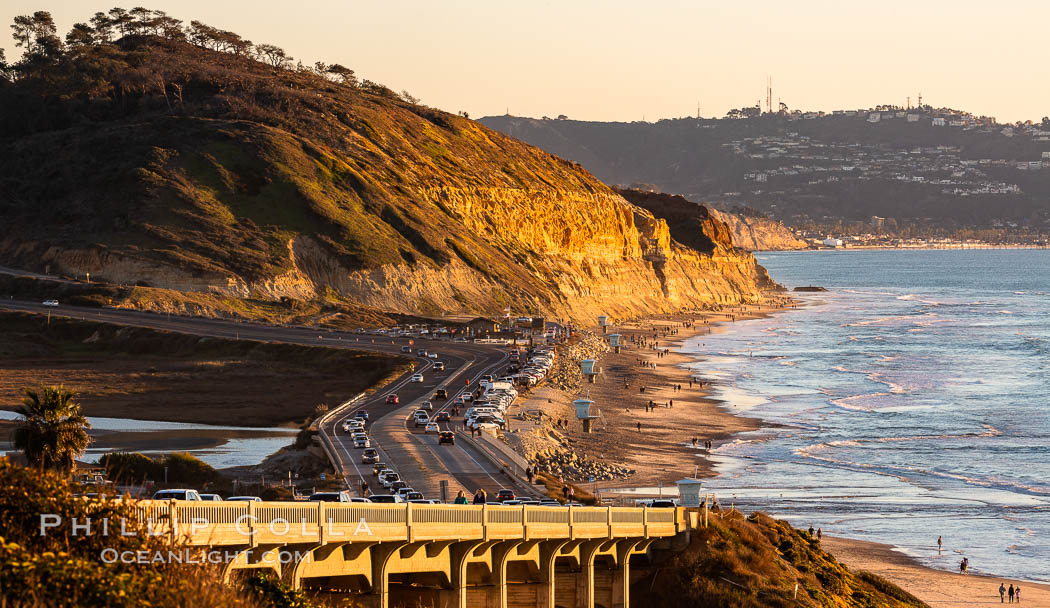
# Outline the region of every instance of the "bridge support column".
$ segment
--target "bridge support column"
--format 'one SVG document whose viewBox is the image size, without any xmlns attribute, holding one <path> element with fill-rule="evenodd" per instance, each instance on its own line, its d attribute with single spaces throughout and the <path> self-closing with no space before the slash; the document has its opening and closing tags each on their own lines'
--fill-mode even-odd
<svg viewBox="0 0 1050 608">
<path fill-rule="evenodd" d="M 498 608 L 508 608 L 507 569 L 506 567 L 512 552 L 525 541 L 520 541 L 506 541 L 501 543 L 492 549 L 492 575 L 493 581 L 497 588 L 498 594 Z"/>
<path fill-rule="evenodd" d="M 594 608 L 595 604 L 595 575 L 594 564 L 599 548 L 607 541 L 589 541 L 584 543 L 580 547 L 580 555 L 579 560 L 581 571 L 581 578 L 584 585 L 583 594 L 583 599 L 577 595 L 577 605 L 583 608 Z M 579 599 L 583 600 L 582 604 Z"/>
<path fill-rule="evenodd" d="M 467 599 L 467 567 L 471 553 L 486 541 L 479 540 L 461 542 L 453 545 L 450 552 L 450 582 L 456 595 L 456 607 L 461 608 L 468 608 Z"/>
<path fill-rule="evenodd" d="M 392 557 L 403 547 L 409 543 L 382 543 L 375 545 L 371 548 L 372 554 L 372 594 L 378 598 L 377 608 L 389 608 L 389 564 Z"/>
<path fill-rule="evenodd" d="M 629 563 L 632 552 L 638 544 L 642 541 L 632 540 L 618 542 L 616 549 L 617 565 L 617 569 L 613 577 L 613 608 L 630 608 L 630 572 Z"/>
<path fill-rule="evenodd" d="M 538 608 L 556 608 L 556 601 L 555 594 L 556 586 L 555 565 L 556 559 L 562 548 L 569 544 L 570 540 L 562 541 L 549 541 L 542 543 L 540 551 L 540 574 L 542 581 L 542 593 L 539 601 Z"/>
</svg>

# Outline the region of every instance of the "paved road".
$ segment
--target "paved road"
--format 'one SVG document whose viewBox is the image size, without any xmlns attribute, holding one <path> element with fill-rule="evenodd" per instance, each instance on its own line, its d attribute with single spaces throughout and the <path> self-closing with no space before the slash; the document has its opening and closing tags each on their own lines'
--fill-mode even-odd
<svg viewBox="0 0 1050 608">
<path fill-rule="evenodd" d="M 393 464 L 407 481 L 430 498 L 436 498 L 439 480 L 448 477 L 452 493 L 461 488 L 471 493 L 479 487 L 492 494 L 508 484 L 492 462 L 462 441 L 453 446 L 437 444 L 437 436 L 424 434 L 409 421 L 412 412 L 438 388 L 446 388 L 450 396 L 447 402 L 435 402 L 435 413 L 447 408 L 458 394 L 477 388 L 481 375 L 501 372 L 507 363 L 507 349 L 495 346 L 445 341 L 381 337 L 307 327 L 270 326 L 262 324 L 162 314 L 120 309 L 67 306 L 49 307 L 34 302 L 0 300 L 0 308 L 214 337 L 265 341 L 363 350 L 411 356 L 416 360 L 414 369 L 332 418 L 322 431 L 333 437 L 342 472 L 355 490 L 366 480 L 373 492 L 383 492 L 372 474 L 372 466 L 360 464 L 362 450 L 354 448 L 348 434 L 342 431 L 342 422 L 361 409 L 369 413 L 368 431 L 377 441 L 385 461 Z M 418 348 L 436 351 L 447 369 L 443 372 L 434 371 L 434 359 L 415 355 Z M 385 404 L 386 396 L 392 393 L 399 395 L 400 405 Z M 423 373 L 424 383 L 409 382 L 413 373 Z M 411 346 L 412 354 L 401 353 L 405 346 Z M 448 424 L 461 424 L 461 418 Z M 445 423 L 442 430 L 451 428 Z"/>
</svg>

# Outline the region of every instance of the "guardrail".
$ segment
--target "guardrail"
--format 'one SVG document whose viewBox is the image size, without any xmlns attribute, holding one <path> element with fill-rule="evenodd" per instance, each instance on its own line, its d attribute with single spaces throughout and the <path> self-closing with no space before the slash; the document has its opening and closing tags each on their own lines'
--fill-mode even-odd
<svg viewBox="0 0 1050 608">
<path fill-rule="evenodd" d="M 338 457 L 334 443 L 325 430 L 325 426 L 328 422 L 330 417 L 333 417 L 348 408 L 352 406 L 367 395 L 363 392 L 321 416 L 315 423 L 321 438 L 321 445 L 333 467 L 338 473 L 342 472 L 341 462 Z M 344 477 L 344 482 L 348 488 L 352 486 Z"/>
<path fill-rule="evenodd" d="M 568 539 L 607 538 L 648 538 L 672 536 L 686 529 L 689 523 L 685 508 L 559 507 L 483 505 L 429 505 L 408 503 L 401 505 L 350 503 L 263 502 L 213 503 L 194 501 L 141 501 L 135 505 L 140 518 L 154 535 L 162 535 L 196 546 L 366 542 L 438 540 L 563 538 Z"/>
</svg>

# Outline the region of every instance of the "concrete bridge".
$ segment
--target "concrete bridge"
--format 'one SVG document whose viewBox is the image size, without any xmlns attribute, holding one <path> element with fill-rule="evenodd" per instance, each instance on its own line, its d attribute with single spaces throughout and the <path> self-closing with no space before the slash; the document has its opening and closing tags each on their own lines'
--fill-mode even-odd
<svg viewBox="0 0 1050 608">
<path fill-rule="evenodd" d="M 220 557 L 226 581 L 245 570 L 270 569 L 294 587 L 357 594 L 364 604 L 380 608 L 402 605 L 465 607 L 628 608 L 632 563 L 648 565 L 654 542 L 684 543 L 699 514 L 679 508 L 569 507 L 339 503 L 144 501 L 138 507 L 141 516 L 151 522 L 154 534 L 169 534 L 173 541 Z"/>
</svg>

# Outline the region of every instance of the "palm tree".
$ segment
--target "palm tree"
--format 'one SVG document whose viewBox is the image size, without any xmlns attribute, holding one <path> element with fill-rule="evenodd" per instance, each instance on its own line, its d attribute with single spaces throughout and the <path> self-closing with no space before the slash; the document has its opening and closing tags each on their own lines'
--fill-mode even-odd
<svg viewBox="0 0 1050 608">
<path fill-rule="evenodd" d="M 90 440 L 87 430 L 91 425 L 82 414 L 74 392 L 65 390 L 62 386 L 42 386 L 39 392 L 24 388 L 23 406 L 17 411 L 23 417 L 14 433 L 14 446 L 23 451 L 30 465 L 48 469 L 57 469 L 67 472 L 73 469 L 74 460 L 84 452 Z"/>
</svg>

